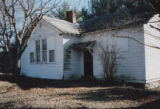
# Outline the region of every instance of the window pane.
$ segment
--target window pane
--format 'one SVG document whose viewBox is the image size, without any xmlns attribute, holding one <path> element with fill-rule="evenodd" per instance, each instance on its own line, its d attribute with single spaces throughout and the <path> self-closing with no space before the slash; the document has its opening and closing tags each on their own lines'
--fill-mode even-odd
<svg viewBox="0 0 160 109">
<path fill-rule="evenodd" d="M 47 62 L 47 51 L 45 50 L 46 51 L 42 51 L 42 60 L 43 62 Z"/>
<path fill-rule="evenodd" d="M 47 62 L 47 41 L 48 40 L 44 39 L 42 41 L 42 60 L 43 62 Z"/>
<path fill-rule="evenodd" d="M 70 70 L 72 70 L 71 66 L 72 62 L 71 64 L 71 59 L 72 55 L 71 57 L 71 51 L 69 50 L 65 50 L 64 53 L 64 69 L 65 71 Z"/>
<path fill-rule="evenodd" d="M 45 39 L 43 40 L 42 41 L 42 50 L 47 50 L 47 40 Z"/>
<path fill-rule="evenodd" d="M 40 40 L 37 40 L 36 43 L 36 52 L 40 51 Z"/>
<path fill-rule="evenodd" d="M 40 55 L 37 54 L 36 59 L 37 59 L 36 62 L 40 62 Z"/>
<path fill-rule="evenodd" d="M 30 63 L 33 63 L 34 61 L 34 53 L 32 51 L 30 54 Z"/>
<path fill-rule="evenodd" d="M 39 62 L 40 62 L 40 40 L 37 40 L 36 43 L 36 61 Z"/>
<path fill-rule="evenodd" d="M 55 62 L 55 51 L 53 50 L 49 50 L 49 62 Z"/>
</svg>

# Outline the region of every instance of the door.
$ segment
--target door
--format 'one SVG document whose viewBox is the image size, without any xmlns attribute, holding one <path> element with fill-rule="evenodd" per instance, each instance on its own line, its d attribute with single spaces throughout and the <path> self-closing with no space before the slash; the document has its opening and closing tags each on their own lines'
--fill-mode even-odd
<svg viewBox="0 0 160 109">
<path fill-rule="evenodd" d="M 91 53 L 87 50 L 85 51 L 84 52 L 84 70 L 85 76 L 93 76 L 93 57 Z"/>
</svg>

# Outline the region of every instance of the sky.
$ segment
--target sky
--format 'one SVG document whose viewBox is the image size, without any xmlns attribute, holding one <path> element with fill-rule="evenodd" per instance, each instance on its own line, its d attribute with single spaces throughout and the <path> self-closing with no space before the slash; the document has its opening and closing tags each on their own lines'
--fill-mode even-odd
<svg viewBox="0 0 160 109">
<path fill-rule="evenodd" d="M 64 3 L 62 2 L 67 1 L 70 5 L 71 9 L 76 9 L 81 10 L 82 8 L 86 8 L 84 9 L 88 8 L 88 1 L 91 1 L 89 0 L 58 0 L 56 0 L 61 2 L 59 3 Z M 18 17 L 18 26 L 20 30 L 23 23 L 23 17 L 21 16 L 23 16 L 21 12 L 17 11 L 19 12 L 16 14 Z M 44 1 L 45 1 L 46 0 L 44 0 Z M 1 50 L 1 49 L 0 48 L 0 50 Z"/>
<path fill-rule="evenodd" d="M 76 9 L 81 10 L 83 8 L 88 8 L 88 1 L 90 0 L 64 0 L 62 1 L 67 1 L 70 5 L 72 9 Z"/>
<path fill-rule="evenodd" d="M 57 5 L 60 5 L 64 2 L 66 1 L 66 3 L 67 1 L 70 6 L 72 11 L 72 9 L 82 10 L 80 9 L 84 8 L 88 8 L 88 1 L 90 0 L 55 0 L 60 3 Z M 17 19 L 19 21 L 18 24 L 19 22 L 18 27 L 20 27 L 21 28 L 23 24 L 23 15 L 20 11 L 16 11 L 19 12 L 15 14 L 18 16 Z M 44 0 L 44 2 L 46 1 L 48 0 Z M 40 0 L 35 0 L 38 1 Z"/>
</svg>

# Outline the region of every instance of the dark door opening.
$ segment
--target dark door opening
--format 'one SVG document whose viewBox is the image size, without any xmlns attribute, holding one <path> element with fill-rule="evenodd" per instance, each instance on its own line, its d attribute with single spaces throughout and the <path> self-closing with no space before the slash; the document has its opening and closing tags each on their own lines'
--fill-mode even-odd
<svg viewBox="0 0 160 109">
<path fill-rule="evenodd" d="M 87 50 L 85 51 L 84 52 L 84 72 L 85 76 L 93 76 L 93 57 L 91 53 Z"/>
</svg>

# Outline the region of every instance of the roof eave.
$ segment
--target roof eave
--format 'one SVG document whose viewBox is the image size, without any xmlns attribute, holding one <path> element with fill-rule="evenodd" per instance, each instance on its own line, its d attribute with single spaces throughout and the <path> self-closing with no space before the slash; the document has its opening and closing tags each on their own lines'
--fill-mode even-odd
<svg viewBox="0 0 160 109">
<path fill-rule="evenodd" d="M 70 33 L 62 32 L 61 35 L 65 35 L 74 36 L 80 36 L 81 34 Z"/>
</svg>

